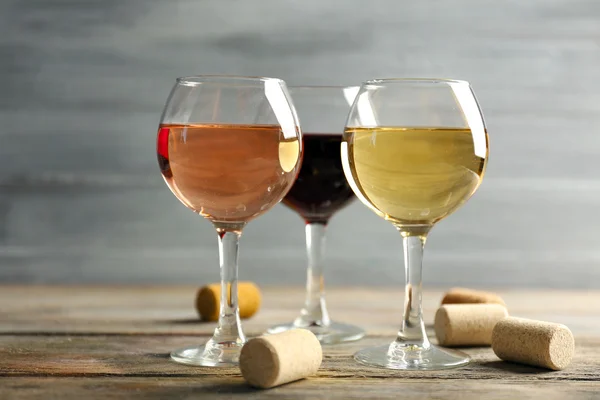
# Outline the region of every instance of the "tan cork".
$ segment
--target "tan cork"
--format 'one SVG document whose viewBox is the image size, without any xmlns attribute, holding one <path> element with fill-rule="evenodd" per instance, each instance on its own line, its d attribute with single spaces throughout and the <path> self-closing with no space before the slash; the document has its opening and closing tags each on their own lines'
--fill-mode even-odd
<svg viewBox="0 0 600 400">
<path fill-rule="evenodd" d="M 318 370 L 322 361 L 322 349 L 319 341 L 313 333 L 305 329 L 293 329 L 278 334 L 266 335 L 249 340 L 242 348 L 239 361 L 242 375 L 249 384 L 256 387 L 266 389 L 308 377 L 315 374 Z"/>
<path fill-rule="evenodd" d="M 201 287 L 198 292 L 196 298 L 196 309 L 202 320 L 207 321 L 218 321 L 220 306 L 221 286 L 219 282 Z M 255 314 L 260 307 L 261 301 L 261 294 L 258 286 L 252 282 L 246 281 L 238 282 L 238 299 L 240 318 L 249 318 Z"/>
<path fill-rule="evenodd" d="M 448 304 L 440 307 L 437 311 L 435 317 L 434 325 L 436 336 L 440 345 L 449 347 L 456 346 L 489 346 L 492 341 L 492 331 L 497 322 L 508 316 L 508 312 L 504 306 L 499 304 Z"/>
<path fill-rule="evenodd" d="M 441 304 L 466 304 L 487 303 L 500 304 L 506 306 L 506 305 L 502 298 L 495 293 L 464 288 L 452 288 L 443 297 Z"/>
<path fill-rule="evenodd" d="M 574 338 L 569 328 L 564 325 L 560 324 L 513 317 L 509 317 L 497 323 L 493 330 L 492 339 L 492 348 L 495 354 L 503 360 L 509 361 L 557 370 L 562 370 L 570 364 L 574 351 Z"/>
</svg>

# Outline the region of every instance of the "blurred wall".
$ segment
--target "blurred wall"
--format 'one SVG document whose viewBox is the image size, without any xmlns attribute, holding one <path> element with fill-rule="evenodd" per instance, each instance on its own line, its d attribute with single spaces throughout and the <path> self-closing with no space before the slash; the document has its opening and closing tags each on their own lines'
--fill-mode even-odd
<svg viewBox="0 0 600 400">
<path fill-rule="evenodd" d="M 0 12 L 0 282 L 198 283 L 218 280 L 217 240 L 210 224 L 181 206 L 161 180 L 154 152 L 156 126 L 166 97 L 176 76 L 205 73 L 279 76 L 291 84 L 354 84 L 373 77 L 409 76 L 452 77 L 471 81 L 484 110 L 491 139 L 491 160 L 483 185 L 470 203 L 433 229 L 426 251 L 425 284 L 432 285 L 600 287 L 600 180 L 600 2 L 593 0 L 478 1 L 316 0 L 205 1 L 194 0 L 2 0 Z M 332 284 L 397 284 L 402 280 L 401 241 L 394 228 L 357 203 L 335 216 L 329 228 L 327 281 Z M 304 277 L 303 222 L 281 205 L 249 225 L 242 239 L 240 277 L 264 283 L 302 284 Z"/>
</svg>

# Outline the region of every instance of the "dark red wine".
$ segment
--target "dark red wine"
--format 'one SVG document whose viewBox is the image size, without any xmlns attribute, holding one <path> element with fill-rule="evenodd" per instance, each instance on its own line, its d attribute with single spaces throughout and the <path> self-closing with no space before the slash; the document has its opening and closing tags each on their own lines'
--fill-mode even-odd
<svg viewBox="0 0 600 400">
<path fill-rule="evenodd" d="M 282 202 L 301 215 L 307 223 L 326 223 L 333 214 L 351 202 L 354 198 L 354 193 L 347 182 L 342 168 L 340 150 L 343 134 L 326 134 L 304 133 L 303 137 L 304 151 L 302 167 L 294 184 Z"/>
</svg>

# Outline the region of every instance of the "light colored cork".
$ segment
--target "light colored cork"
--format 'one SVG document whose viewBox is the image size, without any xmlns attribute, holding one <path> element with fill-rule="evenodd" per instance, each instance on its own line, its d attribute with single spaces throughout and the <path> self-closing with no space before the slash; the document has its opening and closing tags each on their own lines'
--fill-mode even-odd
<svg viewBox="0 0 600 400">
<path fill-rule="evenodd" d="M 467 304 L 488 303 L 506 305 L 503 299 L 495 293 L 464 288 L 452 288 L 443 297 L 441 304 Z"/>
<path fill-rule="evenodd" d="M 202 287 L 198 290 L 196 298 L 196 309 L 202 320 L 207 321 L 217 321 L 219 316 L 220 306 L 221 287 L 220 283 L 214 283 Z M 246 281 L 238 282 L 238 301 L 240 318 L 249 318 L 255 314 L 259 309 L 261 304 L 261 296 L 260 289 L 252 282 Z"/>
<path fill-rule="evenodd" d="M 322 349 L 319 341 L 313 333 L 305 329 L 294 329 L 277 334 L 267 335 L 249 340 L 242 348 L 239 361 L 242 375 L 249 384 L 256 387 L 266 389 L 308 377 L 318 371 L 322 361 Z"/>
<path fill-rule="evenodd" d="M 509 361 L 557 370 L 562 370 L 570 364 L 574 351 L 574 338 L 572 332 L 564 325 L 560 324 L 513 317 L 509 317 L 497 323 L 493 330 L 492 339 L 492 348 L 495 354 L 503 360 Z"/>
<path fill-rule="evenodd" d="M 441 306 L 437 311 L 435 317 L 434 325 L 436 336 L 440 345 L 449 347 L 456 346 L 489 346 L 492 341 L 492 331 L 497 322 L 508 316 L 508 312 L 505 307 L 499 304 L 451 304 Z"/>
</svg>

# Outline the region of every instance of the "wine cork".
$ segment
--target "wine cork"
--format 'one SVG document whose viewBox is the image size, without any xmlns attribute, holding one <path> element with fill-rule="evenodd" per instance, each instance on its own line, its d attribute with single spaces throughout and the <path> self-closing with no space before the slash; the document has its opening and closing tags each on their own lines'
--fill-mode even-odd
<svg viewBox="0 0 600 400">
<path fill-rule="evenodd" d="M 239 361 L 241 372 L 244 378 L 250 385 L 264 389 L 273 387 L 297 380 L 305 378 L 316 373 L 322 363 L 322 349 L 319 341 L 313 333 L 305 329 L 294 329 L 280 333 L 263 336 L 249 340 L 242 348 Z"/>
<path fill-rule="evenodd" d="M 506 305 L 502 298 L 496 294 L 491 292 L 481 291 L 464 288 L 453 288 L 444 295 L 441 304 L 464 304 L 489 303 L 500 304 L 506 306 Z"/>
<path fill-rule="evenodd" d="M 492 341 L 492 331 L 497 322 L 508 316 L 508 313 L 505 307 L 499 304 L 450 304 L 441 306 L 436 313 L 434 323 L 435 333 L 440 345 L 449 347 L 456 346 L 489 346 Z"/>
<path fill-rule="evenodd" d="M 196 308 L 202 320 L 207 321 L 218 321 L 220 306 L 221 286 L 219 282 L 201 287 L 198 292 L 196 298 Z M 246 281 L 238 282 L 238 301 L 240 318 L 249 318 L 255 314 L 260 307 L 261 301 L 261 294 L 259 288 L 252 282 Z"/>
<path fill-rule="evenodd" d="M 492 348 L 495 354 L 503 360 L 509 361 L 557 370 L 562 370 L 570 364 L 574 351 L 574 338 L 571 332 L 565 325 L 513 317 L 509 317 L 498 322 L 493 330 L 492 339 Z"/>
</svg>

